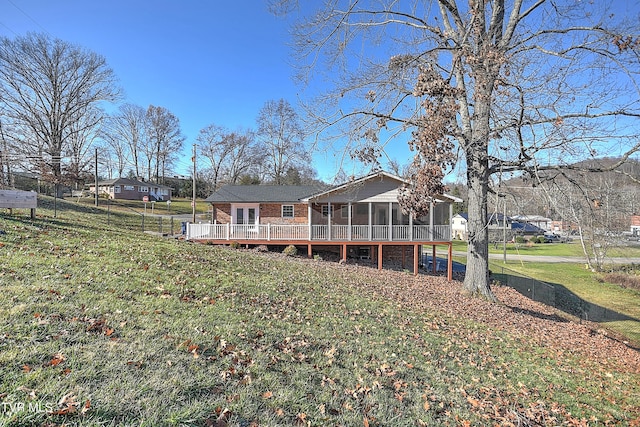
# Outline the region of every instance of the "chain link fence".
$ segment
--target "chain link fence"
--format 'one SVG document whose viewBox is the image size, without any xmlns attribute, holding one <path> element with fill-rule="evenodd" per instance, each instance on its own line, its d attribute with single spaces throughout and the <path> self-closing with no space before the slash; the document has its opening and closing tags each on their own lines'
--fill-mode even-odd
<svg viewBox="0 0 640 427">
<path fill-rule="evenodd" d="M 492 279 L 503 285 L 509 286 L 528 298 L 556 308 L 568 314 L 583 320 L 604 324 L 617 321 L 616 330 L 624 334 L 627 339 L 633 342 L 633 346 L 640 348 L 640 320 L 608 308 L 586 301 L 562 285 L 548 283 L 526 276 L 519 272 L 500 266 L 492 265 Z"/>
</svg>

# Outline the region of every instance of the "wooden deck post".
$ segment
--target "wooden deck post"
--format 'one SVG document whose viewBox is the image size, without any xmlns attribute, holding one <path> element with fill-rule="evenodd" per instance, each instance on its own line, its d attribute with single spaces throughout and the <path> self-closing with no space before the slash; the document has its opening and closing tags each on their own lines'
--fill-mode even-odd
<svg viewBox="0 0 640 427">
<path fill-rule="evenodd" d="M 342 259 L 345 263 L 347 259 L 347 245 L 345 242 L 342 246 Z"/>
<path fill-rule="evenodd" d="M 436 249 L 436 245 L 432 245 L 432 271 L 435 275 L 437 272 L 437 265 L 436 254 L 437 256 Z"/>
<path fill-rule="evenodd" d="M 418 276 L 419 270 L 419 253 L 418 249 L 419 245 L 415 244 L 413 246 L 413 261 L 414 275 Z"/>
<path fill-rule="evenodd" d="M 382 270 L 383 266 L 383 246 L 380 242 L 380 244 L 378 244 L 378 255 L 377 253 L 378 259 L 378 269 L 381 270 Z"/>
<path fill-rule="evenodd" d="M 307 245 L 307 250 L 308 258 L 312 258 L 312 244 L 309 242 Z"/>
<path fill-rule="evenodd" d="M 448 281 L 452 281 L 452 244 L 450 241 L 448 244 Z"/>
</svg>

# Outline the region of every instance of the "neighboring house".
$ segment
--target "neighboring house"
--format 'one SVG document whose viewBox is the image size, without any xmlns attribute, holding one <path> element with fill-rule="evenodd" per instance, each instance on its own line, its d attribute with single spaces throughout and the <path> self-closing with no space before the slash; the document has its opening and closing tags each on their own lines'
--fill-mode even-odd
<svg viewBox="0 0 640 427">
<path fill-rule="evenodd" d="M 487 218 L 487 224 L 489 232 L 489 240 L 491 241 L 502 240 L 502 232 L 504 225 L 504 215 L 500 213 L 490 213 Z M 453 216 L 452 219 L 452 233 L 454 239 L 467 240 L 468 238 L 468 213 L 461 213 Z M 511 219 L 506 216 L 506 224 L 507 230 L 511 230 Z"/>
<path fill-rule="evenodd" d="M 468 237 L 468 230 L 467 226 L 468 222 L 468 213 L 461 213 L 453 216 L 451 224 L 452 236 L 453 239 L 465 240 L 466 241 Z"/>
<path fill-rule="evenodd" d="M 630 219 L 631 221 L 630 227 L 630 231 L 633 236 L 640 236 L 640 215 L 632 215 Z"/>
<path fill-rule="evenodd" d="M 107 195 L 110 199 L 131 200 L 141 200 L 153 201 L 166 201 L 171 200 L 171 187 L 148 182 L 144 182 L 125 178 L 119 178 L 117 179 L 107 180 L 98 182 L 98 193 Z M 91 193 L 95 194 L 95 183 L 88 188 Z"/>
<path fill-rule="evenodd" d="M 527 223 L 539 228 L 545 231 L 552 231 L 552 223 L 553 223 L 552 219 L 537 215 L 518 215 L 510 218 L 514 221 L 522 223 Z"/>
<path fill-rule="evenodd" d="M 413 259 L 416 274 L 419 255 L 423 245 L 432 245 L 434 252 L 436 245 L 448 245 L 451 249 L 451 231 L 452 203 L 462 201 L 454 196 L 441 195 L 430 197 L 431 209 L 426 217 L 416 218 L 402 213 L 398 203 L 399 188 L 409 183 L 397 176 L 384 172 L 377 172 L 329 189 L 307 186 L 224 185 L 207 199 L 212 205 L 212 224 L 188 224 L 187 239 L 206 240 L 223 244 L 232 241 L 248 245 L 294 245 L 307 248 L 307 255 L 312 256 L 313 247 L 323 246 L 325 250 L 336 250 L 345 261 L 348 256 L 359 258 L 376 258 L 381 269 L 383 259 Z"/>
<path fill-rule="evenodd" d="M 511 225 L 511 229 L 516 235 L 527 236 L 536 236 L 545 234 L 545 230 L 539 227 L 529 223 L 525 222 L 520 222 L 514 221 Z"/>
</svg>

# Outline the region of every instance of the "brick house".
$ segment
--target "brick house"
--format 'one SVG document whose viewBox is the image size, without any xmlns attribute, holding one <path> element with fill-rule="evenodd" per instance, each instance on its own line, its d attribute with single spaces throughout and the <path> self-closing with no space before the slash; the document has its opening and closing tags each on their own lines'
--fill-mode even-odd
<svg viewBox="0 0 640 427">
<path fill-rule="evenodd" d="M 383 260 L 414 260 L 414 272 L 417 272 L 418 259 L 424 245 L 432 245 L 434 255 L 436 245 L 447 245 L 451 253 L 451 231 L 452 203 L 462 201 L 446 194 L 428 198 L 431 208 L 428 216 L 416 218 L 403 213 L 398 203 L 399 188 L 409 183 L 397 176 L 384 172 L 377 172 L 328 189 L 323 189 L 316 186 L 225 185 L 205 200 L 212 205 L 212 220 L 210 224 L 188 224 L 187 229 L 187 239 L 227 244 L 233 241 L 245 245 L 294 245 L 306 249 L 307 255 L 311 257 L 314 249 L 333 250 L 344 260 L 350 257 L 375 259 L 381 269 Z"/>
<path fill-rule="evenodd" d="M 131 200 L 138 200 L 142 201 L 146 197 L 148 201 L 166 201 L 171 200 L 171 187 L 161 185 L 153 183 L 139 181 L 126 178 L 117 178 L 117 179 L 98 181 L 98 190 L 99 194 L 106 194 L 110 199 Z M 88 188 L 91 193 L 95 194 L 95 183 Z"/>
</svg>

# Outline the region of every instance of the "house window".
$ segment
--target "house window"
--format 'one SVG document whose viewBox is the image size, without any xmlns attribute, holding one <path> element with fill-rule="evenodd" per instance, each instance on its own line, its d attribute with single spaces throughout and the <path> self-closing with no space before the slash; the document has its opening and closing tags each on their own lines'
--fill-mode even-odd
<svg viewBox="0 0 640 427">
<path fill-rule="evenodd" d="M 116 193 L 120 193 L 121 191 L 121 187 L 118 185 L 117 184 L 114 188 L 114 192 Z"/>
<path fill-rule="evenodd" d="M 322 208 L 322 217 L 328 217 L 329 210 L 329 206 L 327 205 L 323 205 Z M 334 213 L 334 207 L 332 204 L 331 209 L 331 214 L 333 217 Z"/>
<path fill-rule="evenodd" d="M 294 218 L 294 206 L 292 205 L 283 205 L 282 208 L 282 217 L 285 218 Z"/>
<path fill-rule="evenodd" d="M 125 191 L 132 191 L 134 190 L 134 186 L 130 185 L 125 185 L 124 188 Z"/>
<path fill-rule="evenodd" d="M 243 224 L 244 222 L 244 209 L 242 208 L 237 208 L 236 213 L 236 224 Z"/>
<path fill-rule="evenodd" d="M 149 187 L 145 186 L 140 186 L 140 192 L 147 192 L 149 191 Z"/>
</svg>

